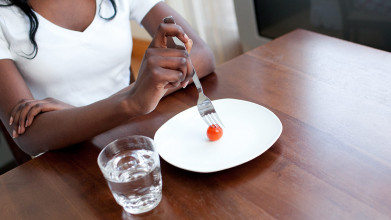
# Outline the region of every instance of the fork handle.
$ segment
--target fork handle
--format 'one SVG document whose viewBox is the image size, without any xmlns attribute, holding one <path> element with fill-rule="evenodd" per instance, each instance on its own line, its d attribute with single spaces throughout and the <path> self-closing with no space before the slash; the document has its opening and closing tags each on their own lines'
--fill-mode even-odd
<svg viewBox="0 0 391 220">
<path fill-rule="evenodd" d="M 198 76 L 193 66 L 193 76 L 192 78 L 195 85 L 197 89 L 198 93 L 202 93 L 203 91 L 203 89 L 198 77 Z"/>
</svg>

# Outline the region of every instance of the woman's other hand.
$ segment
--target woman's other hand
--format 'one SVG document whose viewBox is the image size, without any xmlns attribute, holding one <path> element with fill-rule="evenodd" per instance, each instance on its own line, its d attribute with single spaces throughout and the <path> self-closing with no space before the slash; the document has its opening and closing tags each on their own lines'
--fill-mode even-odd
<svg viewBox="0 0 391 220">
<path fill-rule="evenodd" d="M 71 108 L 72 106 L 68 104 L 62 102 L 53 98 L 45 98 L 47 99 L 40 100 L 30 99 L 21 101 L 13 108 L 9 122 L 9 126 L 13 126 L 13 139 L 25 132 L 27 127 L 28 127 L 32 124 L 35 117 L 39 114 L 44 112 L 55 111 L 57 110 Z"/>
</svg>

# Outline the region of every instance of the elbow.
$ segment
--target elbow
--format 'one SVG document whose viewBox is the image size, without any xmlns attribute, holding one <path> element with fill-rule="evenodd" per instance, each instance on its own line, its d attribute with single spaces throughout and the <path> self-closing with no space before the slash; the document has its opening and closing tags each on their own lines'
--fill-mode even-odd
<svg viewBox="0 0 391 220">
<path fill-rule="evenodd" d="M 202 64 L 203 68 L 202 68 L 204 73 L 200 75 L 207 75 L 214 72 L 216 67 L 216 61 L 213 53 L 211 49 L 206 45 L 205 45 L 202 50 L 202 54 L 200 63 Z"/>
<path fill-rule="evenodd" d="M 37 142 L 33 140 L 24 134 L 13 139 L 16 144 L 22 151 L 31 156 L 36 156 L 42 153 L 46 152 L 46 150 L 41 147 L 44 145 L 36 143 Z"/>
<path fill-rule="evenodd" d="M 43 152 L 44 152 L 44 150 L 39 148 L 38 145 L 34 145 L 30 139 L 32 139 L 24 134 L 14 137 L 13 136 L 12 129 L 7 129 L 6 126 L 2 126 L 0 123 L 0 127 L 2 132 L 3 133 L 6 140 L 8 146 L 13 153 L 18 154 L 23 154 L 23 153 L 27 154 L 31 156 L 35 156 Z"/>
<path fill-rule="evenodd" d="M 210 73 L 214 72 L 216 67 L 216 61 L 213 53 L 210 47 L 206 47 L 206 53 L 205 51 L 206 56 L 204 57 L 207 57 L 207 72 Z"/>
</svg>

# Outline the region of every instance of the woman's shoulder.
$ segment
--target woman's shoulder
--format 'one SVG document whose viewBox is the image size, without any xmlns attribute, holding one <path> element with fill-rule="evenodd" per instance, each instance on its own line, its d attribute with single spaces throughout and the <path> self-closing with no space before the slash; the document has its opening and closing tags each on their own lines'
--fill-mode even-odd
<svg viewBox="0 0 391 220">
<path fill-rule="evenodd" d="M 26 16 L 20 8 L 14 5 L 8 6 L 7 5 L 7 1 L 3 0 L 0 0 L 0 26 L 3 28 L 14 28 L 23 26 L 26 22 L 27 17 Z"/>
<path fill-rule="evenodd" d="M 18 7 L 14 5 L 9 5 L 8 1 L 2 0 L 0 0 L 0 17 L 3 17 L 1 18 L 9 20 L 14 19 L 22 19 L 26 16 L 25 15 L 22 10 Z"/>
</svg>

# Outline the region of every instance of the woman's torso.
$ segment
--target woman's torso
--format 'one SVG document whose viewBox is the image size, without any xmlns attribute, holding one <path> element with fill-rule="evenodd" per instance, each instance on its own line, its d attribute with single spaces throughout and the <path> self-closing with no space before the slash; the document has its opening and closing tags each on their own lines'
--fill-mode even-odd
<svg viewBox="0 0 391 220">
<path fill-rule="evenodd" d="M 28 35 L 29 27 L 29 22 L 26 16 L 15 6 L 5 8 L 1 22 L 4 34 L 8 40 L 11 55 L 27 85 L 36 99 L 52 97 L 77 106 L 85 105 L 103 99 L 128 85 L 129 79 L 130 58 L 132 45 L 129 15 L 129 8 L 118 1 L 116 16 L 111 20 L 102 19 L 112 16 L 114 12 L 113 7 L 109 1 L 94 0 L 94 5 L 89 6 L 94 8 L 92 20 L 88 22 L 88 15 L 79 27 L 75 26 L 59 25 L 44 17 L 45 9 L 42 16 L 39 12 L 34 12 L 38 19 L 39 23 L 36 39 L 39 51 L 34 59 L 26 59 L 33 49 Z M 68 29 L 73 26 L 77 30 Z"/>
</svg>

